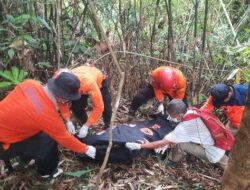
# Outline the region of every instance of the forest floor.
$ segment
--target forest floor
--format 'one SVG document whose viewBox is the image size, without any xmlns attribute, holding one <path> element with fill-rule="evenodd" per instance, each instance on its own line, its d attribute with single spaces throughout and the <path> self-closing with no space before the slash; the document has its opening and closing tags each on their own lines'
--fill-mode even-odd
<svg viewBox="0 0 250 190">
<path fill-rule="evenodd" d="M 200 189 L 219 189 L 221 178 L 223 172 L 221 168 L 205 162 L 190 156 L 188 156 L 175 167 L 168 166 L 165 161 L 160 158 L 160 156 L 152 155 L 146 158 L 142 157 L 137 157 L 131 165 L 115 164 L 108 164 L 103 175 L 100 189 L 105 190 L 151 190 L 178 189 L 182 190 L 191 189 L 199 190 Z M 100 164 L 84 163 L 78 160 L 71 151 L 61 148 L 60 149 L 60 160 L 59 167 L 63 169 L 65 173 L 56 179 L 43 179 L 36 174 L 35 166 L 31 166 L 25 169 L 19 165 L 17 169 L 14 173 L 7 175 L 4 171 L 3 163 L 0 164 L 1 171 L 0 178 L 0 189 L 17 190 L 33 190 L 31 189 L 40 190 L 46 189 L 63 190 L 74 189 L 89 190 L 93 189 L 95 182 L 95 178 L 100 168 Z M 122 116 L 127 110 L 127 106 L 123 105 L 118 111 L 117 117 L 119 122 L 119 117 L 122 121 Z M 67 174 L 66 172 L 72 172 Z"/>
</svg>

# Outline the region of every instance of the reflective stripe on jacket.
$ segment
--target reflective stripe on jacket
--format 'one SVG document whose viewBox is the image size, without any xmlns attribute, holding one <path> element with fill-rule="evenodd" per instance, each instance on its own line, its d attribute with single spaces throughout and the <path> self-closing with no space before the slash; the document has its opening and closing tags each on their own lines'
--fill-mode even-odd
<svg viewBox="0 0 250 190">
<path fill-rule="evenodd" d="M 10 92 L 8 96 L 0 102 L 0 141 L 4 144 L 4 149 L 8 149 L 9 145 L 17 142 L 22 141 L 33 136 L 42 131 L 47 134 L 56 141 L 60 144 L 67 148 L 79 153 L 83 153 L 87 151 L 87 146 L 81 142 L 68 132 L 64 124 L 62 119 L 59 115 L 55 105 L 46 93 L 43 87 L 39 82 L 32 80 L 28 80 L 17 85 L 14 90 Z"/>
</svg>

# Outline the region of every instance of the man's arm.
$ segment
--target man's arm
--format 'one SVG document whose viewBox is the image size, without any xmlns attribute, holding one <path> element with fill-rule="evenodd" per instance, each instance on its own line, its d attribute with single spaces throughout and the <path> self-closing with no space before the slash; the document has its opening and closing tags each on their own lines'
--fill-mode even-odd
<svg viewBox="0 0 250 190">
<path fill-rule="evenodd" d="M 154 149 L 166 146 L 167 145 L 168 145 L 172 146 L 174 143 L 164 139 L 162 140 L 161 140 L 153 142 L 149 142 L 142 144 L 131 142 L 126 143 L 126 147 L 129 149 L 134 150 L 139 150 L 143 148 L 148 149 Z"/>
<path fill-rule="evenodd" d="M 104 109 L 104 105 L 101 92 L 100 93 L 100 89 L 96 83 L 92 83 L 90 88 L 88 92 L 88 93 L 90 96 L 91 100 L 93 104 L 93 109 L 91 113 L 88 118 L 87 123 L 90 125 L 97 123 L 100 119 L 102 115 Z"/>
<path fill-rule="evenodd" d="M 141 148 L 149 149 L 153 149 L 163 147 L 170 144 L 174 144 L 173 143 L 164 139 L 162 140 L 161 140 L 153 142 L 142 144 L 141 143 Z"/>
<path fill-rule="evenodd" d="M 212 111 L 214 108 L 212 101 L 212 97 L 210 95 L 208 99 L 207 100 L 207 102 L 199 109 L 209 110 L 207 111 Z"/>
</svg>

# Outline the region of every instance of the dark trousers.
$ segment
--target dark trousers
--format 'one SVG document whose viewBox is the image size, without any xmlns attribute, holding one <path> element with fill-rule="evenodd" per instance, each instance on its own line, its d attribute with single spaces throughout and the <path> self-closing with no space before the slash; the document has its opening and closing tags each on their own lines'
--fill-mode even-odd
<svg viewBox="0 0 250 190">
<path fill-rule="evenodd" d="M 22 141 L 12 144 L 11 145 L 8 150 L 3 150 L 1 145 L 0 150 L 0 159 L 7 160 L 11 159 L 17 156 L 23 157 L 26 158 L 31 158 L 35 159 L 37 166 L 37 170 L 40 175 L 49 175 L 57 168 L 58 162 L 58 157 L 59 153 L 58 152 L 57 143 L 51 138 L 47 135 L 43 133 L 40 133 L 36 135 Z"/>
<path fill-rule="evenodd" d="M 147 86 L 139 90 L 139 91 L 132 101 L 131 108 L 130 106 L 130 111 L 133 113 L 142 105 L 146 103 L 151 99 L 155 97 L 154 90 L 153 91 L 153 86 L 150 84 L 147 85 Z"/>
<path fill-rule="evenodd" d="M 151 99 L 155 97 L 155 95 L 153 87 L 151 84 L 148 84 L 147 86 L 139 90 L 139 91 L 132 101 L 130 109 L 130 112 L 133 113 L 142 105 L 146 103 Z M 187 106 L 188 106 L 186 98 L 186 94 L 183 100 Z M 168 96 L 168 97 L 171 101 L 173 98 L 167 95 L 165 93 L 165 96 Z"/>
<path fill-rule="evenodd" d="M 104 110 L 102 114 L 104 123 L 107 128 L 110 124 L 112 113 L 111 101 L 111 97 L 108 88 L 107 81 L 104 79 L 102 83 L 102 87 L 100 89 L 102 95 L 104 106 Z M 86 123 L 88 116 L 86 112 L 86 108 L 88 104 L 88 95 L 82 95 L 80 99 L 75 101 L 72 101 L 72 104 L 71 109 L 73 113 L 82 123 Z"/>
</svg>

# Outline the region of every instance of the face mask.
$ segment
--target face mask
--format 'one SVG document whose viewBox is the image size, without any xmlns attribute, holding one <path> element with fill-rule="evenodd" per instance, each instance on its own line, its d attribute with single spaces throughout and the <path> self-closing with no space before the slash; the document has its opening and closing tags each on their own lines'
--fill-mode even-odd
<svg viewBox="0 0 250 190">
<path fill-rule="evenodd" d="M 177 123 L 181 121 L 176 118 L 173 118 L 169 115 L 168 114 L 167 120 Z"/>
</svg>

